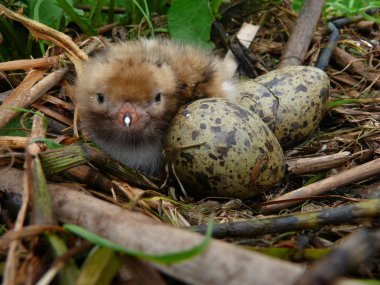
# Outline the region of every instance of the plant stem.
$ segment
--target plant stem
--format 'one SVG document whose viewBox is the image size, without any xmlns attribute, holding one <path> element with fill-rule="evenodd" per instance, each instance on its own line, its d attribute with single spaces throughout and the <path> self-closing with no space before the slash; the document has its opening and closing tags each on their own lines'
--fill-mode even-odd
<svg viewBox="0 0 380 285">
<path fill-rule="evenodd" d="M 110 24 L 114 22 L 115 8 L 115 0 L 110 0 L 109 5 L 108 23 Z"/>
<path fill-rule="evenodd" d="M 213 0 L 211 3 L 211 7 L 212 15 L 216 18 L 218 19 L 222 17 L 221 16 L 219 12 L 219 8 L 222 2 L 222 0 Z"/>
<path fill-rule="evenodd" d="M 145 0 L 144 1 L 145 10 L 143 9 L 137 1 L 138 0 L 133 0 L 133 2 L 137 7 L 143 15 L 147 22 L 149 27 L 150 27 L 151 31 L 151 34 L 153 38 L 155 35 L 154 29 L 151 21 L 150 16 L 149 8 L 147 4 L 147 1 Z"/>
<path fill-rule="evenodd" d="M 93 16 L 94 16 L 92 20 L 93 27 L 99 27 L 101 25 L 102 15 L 102 7 L 104 6 L 105 2 L 105 0 L 99 0 L 101 1 L 96 1 L 96 3 Z"/>
<path fill-rule="evenodd" d="M 133 1 L 132 0 L 130 4 L 131 6 L 131 24 L 136 25 L 138 22 L 138 14 L 137 16 L 138 12 L 137 10 L 136 1 L 134 0 Z"/>
<path fill-rule="evenodd" d="M 160 0 L 153 0 L 152 3 L 152 12 L 155 13 L 159 14 L 160 6 Z"/>
</svg>

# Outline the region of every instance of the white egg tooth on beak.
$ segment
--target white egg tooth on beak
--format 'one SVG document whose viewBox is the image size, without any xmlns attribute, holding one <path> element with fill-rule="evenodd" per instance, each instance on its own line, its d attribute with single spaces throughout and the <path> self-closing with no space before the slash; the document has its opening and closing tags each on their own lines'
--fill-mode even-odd
<svg viewBox="0 0 380 285">
<path fill-rule="evenodd" d="M 132 119 L 130 114 L 126 114 L 124 118 L 124 123 L 127 128 L 130 128 Z"/>
</svg>

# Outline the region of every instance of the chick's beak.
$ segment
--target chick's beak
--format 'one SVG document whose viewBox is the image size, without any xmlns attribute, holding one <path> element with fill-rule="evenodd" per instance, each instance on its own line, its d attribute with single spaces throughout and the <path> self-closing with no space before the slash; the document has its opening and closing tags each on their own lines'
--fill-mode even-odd
<svg viewBox="0 0 380 285">
<path fill-rule="evenodd" d="M 129 128 L 133 127 L 139 120 L 139 116 L 137 112 L 135 107 L 130 103 L 129 102 L 125 102 L 120 109 L 117 114 L 117 121 L 120 125 L 124 127 Z"/>
<path fill-rule="evenodd" d="M 128 113 L 126 113 L 124 117 L 124 125 L 129 128 L 131 124 L 132 120 L 132 116 Z"/>
</svg>

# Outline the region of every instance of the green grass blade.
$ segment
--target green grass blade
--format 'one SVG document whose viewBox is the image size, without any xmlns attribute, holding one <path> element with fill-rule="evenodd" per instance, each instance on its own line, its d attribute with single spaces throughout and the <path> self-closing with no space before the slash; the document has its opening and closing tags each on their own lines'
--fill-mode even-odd
<svg viewBox="0 0 380 285">
<path fill-rule="evenodd" d="M 329 109 L 330 108 L 331 108 L 347 104 L 351 104 L 353 103 L 360 102 L 360 100 L 356 99 L 342 99 L 344 100 L 340 100 L 332 101 L 327 103 Z"/>
<path fill-rule="evenodd" d="M 110 284 L 116 273 L 117 273 L 122 261 L 118 255 L 114 251 L 107 248 L 101 247 L 95 247 L 88 256 L 83 266 L 82 266 L 80 274 L 75 284 L 78 285 L 97 285 Z"/>
<path fill-rule="evenodd" d="M 73 224 L 65 224 L 63 227 L 67 230 L 95 244 L 114 250 L 118 252 L 127 254 L 136 257 L 161 264 L 171 264 L 180 262 L 191 258 L 196 256 L 200 254 L 208 247 L 211 237 L 212 227 L 212 223 L 210 223 L 207 229 L 206 234 L 203 240 L 196 246 L 186 250 L 160 255 L 153 255 L 147 254 L 143 252 L 124 247 L 109 240 L 103 238 L 83 228 Z"/>
</svg>

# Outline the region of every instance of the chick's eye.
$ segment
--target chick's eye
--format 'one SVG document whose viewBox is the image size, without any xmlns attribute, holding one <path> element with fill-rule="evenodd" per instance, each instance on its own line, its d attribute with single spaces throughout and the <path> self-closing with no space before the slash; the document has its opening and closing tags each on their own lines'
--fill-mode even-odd
<svg viewBox="0 0 380 285">
<path fill-rule="evenodd" d="M 161 101 L 161 92 L 157 92 L 154 98 L 154 101 L 157 102 L 157 103 Z"/>
<path fill-rule="evenodd" d="M 96 93 L 97 101 L 99 104 L 103 104 L 105 100 L 105 97 L 103 93 Z"/>
</svg>

